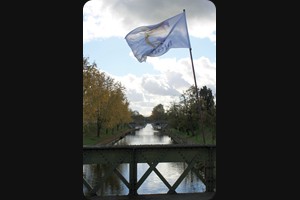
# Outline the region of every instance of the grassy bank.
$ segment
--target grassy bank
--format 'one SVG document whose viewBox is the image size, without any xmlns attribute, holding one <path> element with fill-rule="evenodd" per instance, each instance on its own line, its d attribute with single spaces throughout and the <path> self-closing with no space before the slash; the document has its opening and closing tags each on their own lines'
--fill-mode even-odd
<svg viewBox="0 0 300 200">
<path fill-rule="evenodd" d="M 200 131 L 199 130 L 195 131 L 195 135 L 193 137 L 191 133 L 188 134 L 187 132 L 182 132 L 172 128 L 173 129 L 169 129 L 166 131 L 168 135 L 175 139 L 175 141 L 177 140 L 181 142 L 181 143 L 194 144 L 204 144 L 203 139 L 203 134 L 198 132 Z M 216 137 L 212 130 L 208 129 L 204 129 L 205 143 L 206 144 L 212 144 L 216 145 Z"/>
<path fill-rule="evenodd" d="M 95 131 L 92 129 L 85 132 L 87 133 L 83 134 L 83 145 L 90 145 L 103 144 L 107 144 L 123 136 L 127 133 L 132 131 L 134 129 L 132 129 L 128 127 L 123 127 L 125 128 L 121 128 L 118 130 L 110 130 L 106 132 L 101 132 L 99 137 L 97 137 L 96 131 Z"/>
</svg>

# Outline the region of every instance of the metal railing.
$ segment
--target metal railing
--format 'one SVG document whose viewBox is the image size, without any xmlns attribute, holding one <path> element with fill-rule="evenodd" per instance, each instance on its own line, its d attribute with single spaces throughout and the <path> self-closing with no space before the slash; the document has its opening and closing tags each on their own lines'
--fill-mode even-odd
<svg viewBox="0 0 300 200">
<path fill-rule="evenodd" d="M 135 145 L 119 146 L 121 145 L 113 146 L 83 146 L 83 164 L 105 164 L 110 166 L 109 170 L 100 179 L 97 184 L 93 187 L 89 184 L 85 178 L 83 178 L 83 183 L 88 190 L 87 196 L 97 196 L 97 191 L 103 187 L 103 182 L 114 172 L 120 180 L 124 183 L 129 190 L 128 195 L 137 195 L 137 191 L 153 170 L 168 188 L 167 194 L 176 193 L 176 189 L 182 181 L 188 174 L 192 170 L 206 186 L 206 192 L 211 192 L 215 191 L 216 185 L 216 145 L 183 145 L 175 144 L 173 145 Z M 173 185 L 170 185 L 163 175 L 157 170 L 156 166 L 162 162 L 184 162 L 188 165 L 186 168 Z M 149 166 L 148 170 L 143 174 L 139 180 L 137 180 L 137 163 L 147 163 Z M 124 163 L 129 163 L 129 181 L 118 171 L 117 167 Z"/>
</svg>

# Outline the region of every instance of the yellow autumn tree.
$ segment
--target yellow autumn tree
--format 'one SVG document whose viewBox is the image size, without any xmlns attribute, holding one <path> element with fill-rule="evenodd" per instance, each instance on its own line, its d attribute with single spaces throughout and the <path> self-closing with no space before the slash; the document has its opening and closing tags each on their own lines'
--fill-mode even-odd
<svg viewBox="0 0 300 200">
<path fill-rule="evenodd" d="M 114 79 L 108 76 L 104 73 L 99 71 L 96 64 L 94 62 L 91 66 L 88 61 L 88 58 L 83 58 L 83 122 L 84 128 L 88 127 L 92 124 L 96 124 L 96 128 L 97 136 L 99 137 L 102 128 L 107 128 L 111 129 L 117 127 L 121 124 L 128 123 L 130 120 L 129 102 L 127 102 L 124 92 L 125 88 L 119 83 L 114 81 Z"/>
</svg>

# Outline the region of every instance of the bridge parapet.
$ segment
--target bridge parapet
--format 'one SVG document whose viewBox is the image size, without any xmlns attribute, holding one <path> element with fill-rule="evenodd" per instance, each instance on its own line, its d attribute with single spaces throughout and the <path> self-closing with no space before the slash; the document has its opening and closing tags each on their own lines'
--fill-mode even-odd
<svg viewBox="0 0 300 200">
<path fill-rule="evenodd" d="M 176 189 L 189 172 L 192 171 L 199 177 L 206 186 L 206 192 L 213 192 L 216 187 L 216 145 L 185 145 L 175 144 L 173 145 L 129 145 L 123 146 L 119 145 L 113 146 L 83 146 L 83 164 L 106 164 L 111 166 L 109 171 L 102 177 L 100 179 L 97 185 L 93 187 L 83 178 L 83 182 L 89 191 L 88 196 L 96 196 L 98 191 L 102 186 L 104 181 L 114 172 L 118 177 L 129 189 L 129 195 L 137 195 L 137 191 L 153 170 L 157 175 L 168 188 L 169 189 L 168 194 L 176 193 Z M 173 185 L 170 185 L 163 175 L 157 170 L 156 166 L 162 162 L 184 162 L 188 165 L 186 168 Z M 117 167 L 124 163 L 129 163 L 129 181 L 126 180 L 122 174 L 118 171 Z M 143 174 L 139 180 L 137 180 L 137 163 L 147 163 L 149 166 L 148 170 Z"/>
</svg>

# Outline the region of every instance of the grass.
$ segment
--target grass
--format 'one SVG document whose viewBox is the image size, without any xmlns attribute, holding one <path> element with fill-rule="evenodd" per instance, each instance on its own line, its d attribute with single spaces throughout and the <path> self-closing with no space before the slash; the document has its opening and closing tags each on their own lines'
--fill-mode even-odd
<svg viewBox="0 0 300 200">
<path fill-rule="evenodd" d="M 102 138 L 100 136 L 99 138 L 96 136 L 89 135 L 85 134 L 84 136 L 83 134 L 83 145 L 94 145 L 100 142 Z"/>
<path fill-rule="evenodd" d="M 119 137 L 127 132 L 130 132 L 132 129 L 125 127 L 121 129 L 117 130 L 114 131 L 110 130 L 106 133 L 105 131 L 100 132 L 100 136 L 98 137 L 97 138 L 97 134 L 93 127 L 89 130 L 85 132 L 87 133 L 83 134 L 83 145 L 89 145 L 104 144 L 108 143 Z"/>
<path fill-rule="evenodd" d="M 175 136 L 180 138 L 190 143 L 203 144 L 204 144 L 203 139 L 203 134 L 198 132 L 200 131 L 199 130 L 195 130 L 195 135 L 193 137 L 190 132 L 189 136 L 186 132 L 182 132 L 175 129 L 170 129 L 171 131 L 171 135 L 174 134 Z M 213 137 L 213 131 L 207 128 L 205 128 L 204 131 L 205 140 L 205 144 L 212 144 L 216 145 L 216 137 Z"/>
</svg>

